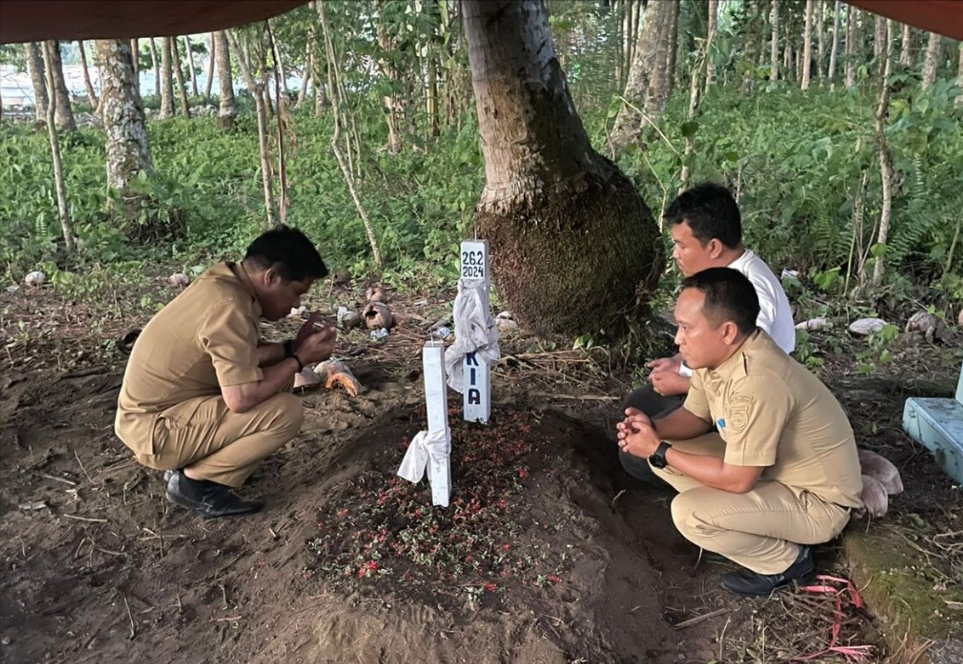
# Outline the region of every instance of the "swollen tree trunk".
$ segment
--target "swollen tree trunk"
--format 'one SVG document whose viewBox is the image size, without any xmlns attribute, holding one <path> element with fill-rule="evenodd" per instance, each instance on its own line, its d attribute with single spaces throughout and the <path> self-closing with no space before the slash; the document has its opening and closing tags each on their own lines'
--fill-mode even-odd
<svg viewBox="0 0 963 664">
<path fill-rule="evenodd" d="M 217 45 L 215 37 L 215 33 L 211 33 L 210 38 L 210 47 L 208 55 L 208 66 L 206 76 L 204 96 L 205 100 L 210 100 L 215 72 Z"/>
<path fill-rule="evenodd" d="M 922 75 L 922 88 L 927 89 L 932 86 L 935 81 L 937 72 L 940 47 L 940 34 L 930 32 L 929 37 Z"/>
<path fill-rule="evenodd" d="M 855 85 L 856 63 L 856 38 L 857 32 L 856 25 L 858 18 L 859 11 L 855 9 L 852 5 L 847 5 L 847 17 L 845 51 L 845 77 L 844 84 L 847 89 L 851 88 Z"/>
<path fill-rule="evenodd" d="M 887 243 L 891 220 L 893 169 L 892 156 L 886 143 L 885 130 L 888 112 L 889 92 L 893 44 L 893 28 L 891 20 L 886 20 L 884 30 L 885 47 L 880 56 L 884 58 L 881 69 L 880 91 L 875 116 L 875 139 L 877 155 L 880 163 L 882 186 L 882 203 L 877 243 L 883 246 Z M 883 254 L 876 257 L 873 275 L 873 283 L 878 286 L 882 279 L 884 267 Z"/>
<path fill-rule="evenodd" d="M 644 12 L 633 60 L 630 66 L 621 106 L 612 131 L 611 140 L 612 148 L 622 148 L 637 139 L 648 118 L 654 120 L 660 116 L 667 96 L 665 92 L 669 74 L 666 62 L 671 40 L 670 36 L 675 0 L 667 0 L 660 2 L 650 2 Z"/>
<path fill-rule="evenodd" d="M 65 183 L 64 178 L 57 131 L 57 106 L 60 100 L 58 94 L 50 94 L 47 109 L 46 123 L 51 152 L 54 180 L 54 186 L 57 198 L 59 218 L 67 252 L 72 252 L 75 245 L 75 236 L 68 214 Z M 55 41 L 45 41 L 43 45 L 44 68 L 46 73 L 46 79 L 47 89 L 56 90 L 55 73 L 60 59 L 59 54 L 59 47 Z"/>
<path fill-rule="evenodd" d="M 44 52 L 45 60 L 45 67 L 48 68 L 48 89 L 54 92 L 49 97 L 56 97 L 56 118 L 57 128 L 62 131 L 71 131 L 76 129 L 76 123 L 71 109 L 69 93 L 67 89 L 63 73 L 59 42 L 50 41 L 51 48 L 45 48 Z M 51 73 L 53 78 L 53 86 L 50 85 Z M 52 71 L 49 70 L 52 66 Z"/>
<path fill-rule="evenodd" d="M 92 85 L 89 73 L 84 43 L 83 40 L 79 40 L 78 44 L 84 82 L 88 100 L 93 110 L 96 109 L 98 105 L 98 100 Z"/>
<path fill-rule="evenodd" d="M 713 60 L 713 50 L 711 46 L 713 42 L 717 28 L 718 0 L 709 0 L 708 5 L 707 49 L 706 54 L 706 73 L 705 88 L 707 92 L 714 82 L 715 78 L 715 66 Z"/>
<path fill-rule="evenodd" d="M 128 40 L 95 40 L 96 57 L 100 68 L 103 103 L 103 121 L 105 135 L 107 182 L 109 187 L 118 193 L 120 203 L 112 208 L 114 214 L 128 220 L 135 218 L 138 212 L 138 195 L 132 191 L 130 185 L 142 171 L 151 172 L 153 168 L 146 129 L 143 109 L 136 86 L 137 80 L 133 70 L 132 54 Z M 143 228 L 140 224 L 131 224 L 127 233 L 139 240 L 151 239 L 140 234 Z"/>
<path fill-rule="evenodd" d="M 188 35 L 184 35 L 183 37 L 187 63 L 189 69 L 190 75 L 192 93 L 195 98 L 199 96 L 199 92 L 197 82 L 196 70 L 195 68 L 193 54 L 191 47 L 191 43 Z"/>
<path fill-rule="evenodd" d="M 219 108 L 217 122 L 217 126 L 224 129 L 232 128 L 237 114 L 231 70 L 231 54 L 227 35 L 225 31 L 214 32 L 214 51 L 216 56 L 217 74 L 219 85 Z"/>
<path fill-rule="evenodd" d="M 31 79 L 34 95 L 35 121 L 39 123 L 46 122 L 48 104 L 49 104 L 42 51 L 42 43 L 26 43 L 24 46 L 26 63 Z"/>
<path fill-rule="evenodd" d="M 770 81 L 776 81 L 778 78 L 778 55 L 779 51 L 778 46 L 779 24 L 779 0 L 773 0 L 771 14 L 771 25 L 772 29 L 770 59 Z"/>
<path fill-rule="evenodd" d="M 807 90 L 810 84 L 811 72 L 812 46 L 812 27 L 814 4 L 814 0 L 807 0 L 805 13 L 804 30 L 804 44 L 802 58 L 802 71 L 801 90 Z"/>
<path fill-rule="evenodd" d="M 829 61 L 827 78 L 829 79 L 831 88 L 833 89 L 836 70 L 838 48 L 839 42 L 840 12 L 840 0 L 836 0 L 834 8 L 834 18 L 832 36 L 832 42 Z"/>
<path fill-rule="evenodd" d="M 647 294 L 657 281 L 664 262 L 657 228 L 639 193 L 615 165 L 594 151 L 574 106 L 556 55 L 544 3 L 538 0 L 465 0 L 462 4 L 474 93 L 487 180 L 474 214 L 479 236 L 489 240 L 493 258 L 492 265 L 499 294 L 519 321 L 535 331 L 572 333 L 619 330 L 637 296 Z"/>
<path fill-rule="evenodd" d="M 181 68 L 181 64 L 176 37 L 168 37 L 171 51 L 171 60 L 177 84 L 177 90 L 180 101 L 181 113 L 185 119 L 191 119 L 190 110 L 183 73 Z"/>
<path fill-rule="evenodd" d="M 159 118 L 167 118 L 173 116 L 174 112 L 173 99 L 173 80 L 171 42 L 170 38 L 164 37 L 161 40 L 161 85 Z"/>
<path fill-rule="evenodd" d="M 903 67 L 908 68 L 912 66 L 912 56 L 911 52 L 912 42 L 912 35 L 910 27 L 908 24 L 902 24 L 901 31 L 901 42 L 899 62 L 900 66 Z"/>
</svg>

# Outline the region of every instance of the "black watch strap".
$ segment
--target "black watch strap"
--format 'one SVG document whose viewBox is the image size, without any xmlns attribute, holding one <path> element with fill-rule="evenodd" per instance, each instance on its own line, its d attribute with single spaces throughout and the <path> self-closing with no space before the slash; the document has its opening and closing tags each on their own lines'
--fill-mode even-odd
<svg viewBox="0 0 963 664">
<path fill-rule="evenodd" d="M 288 340 L 282 343 L 284 351 L 285 359 L 290 358 L 295 359 L 298 364 L 298 371 L 299 373 L 304 370 L 304 366 L 302 362 L 298 356 L 293 350 L 293 340 Z"/>
<path fill-rule="evenodd" d="M 669 442 L 665 441 L 661 441 L 656 451 L 649 457 L 649 461 L 652 466 L 658 469 L 664 468 L 668 465 L 666 457 L 666 453 L 671 446 Z"/>
</svg>

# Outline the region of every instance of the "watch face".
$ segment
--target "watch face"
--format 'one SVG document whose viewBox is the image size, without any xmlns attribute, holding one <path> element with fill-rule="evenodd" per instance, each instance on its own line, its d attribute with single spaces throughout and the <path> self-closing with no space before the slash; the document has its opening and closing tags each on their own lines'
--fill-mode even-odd
<svg viewBox="0 0 963 664">
<path fill-rule="evenodd" d="M 649 461 L 652 466 L 658 469 L 663 469 L 667 465 L 665 457 L 657 453 L 650 456 Z"/>
</svg>

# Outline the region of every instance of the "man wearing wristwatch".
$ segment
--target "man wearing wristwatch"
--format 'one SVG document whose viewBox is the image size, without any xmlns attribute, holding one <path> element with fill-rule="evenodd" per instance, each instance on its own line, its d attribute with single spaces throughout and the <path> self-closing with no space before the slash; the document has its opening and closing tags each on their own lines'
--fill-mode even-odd
<svg viewBox="0 0 963 664">
<path fill-rule="evenodd" d="M 315 328 L 315 315 L 302 325 L 296 338 L 283 343 L 266 343 L 259 339 L 259 319 L 277 321 L 296 308 L 315 280 L 327 275 L 326 266 L 310 240 L 298 230 L 282 226 L 260 235 L 248 248 L 241 263 L 225 262 L 210 268 L 150 320 L 133 345 L 118 400 L 115 433 L 132 450 L 138 462 L 150 468 L 166 471 L 168 501 L 210 518 L 256 512 L 263 503 L 240 498 L 231 490 L 241 486 L 263 459 L 292 439 L 299 431 L 303 414 L 300 400 L 290 393 L 295 376 L 305 365 L 329 359 L 337 336 L 334 327 Z"/>
<path fill-rule="evenodd" d="M 655 474 L 678 491 L 671 508 L 674 523 L 684 537 L 704 549 L 721 554 L 743 567 L 722 577 L 723 588 L 740 596 L 766 595 L 778 588 L 807 580 L 815 573 L 809 545 L 830 541 L 847 525 L 851 508 L 860 508 L 861 474 L 853 432 L 844 411 L 830 391 L 818 379 L 790 357 L 767 334 L 755 326 L 760 306 L 752 282 L 740 272 L 729 268 L 710 268 L 686 278 L 674 311 L 678 327 L 676 341 L 682 357 L 695 372 L 683 407 L 654 422 L 639 410 L 627 407 L 625 420 L 617 425 L 620 451 L 648 462 Z"/>
</svg>

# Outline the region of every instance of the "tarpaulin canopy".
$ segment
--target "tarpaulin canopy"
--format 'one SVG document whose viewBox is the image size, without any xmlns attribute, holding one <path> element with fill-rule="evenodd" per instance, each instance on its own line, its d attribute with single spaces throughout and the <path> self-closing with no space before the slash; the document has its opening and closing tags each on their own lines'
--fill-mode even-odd
<svg viewBox="0 0 963 664">
<path fill-rule="evenodd" d="M 214 31 L 258 21 L 283 13 L 308 1 L 301 0 L 0 0 L 0 44 L 56 39 L 67 40 L 101 38 L 126 38 L 177 35 Z M 851 0 L 850 4 L 913 26 L 958 39 L 963 39 L 963 0 Z"/>
</svg>

